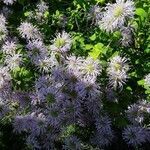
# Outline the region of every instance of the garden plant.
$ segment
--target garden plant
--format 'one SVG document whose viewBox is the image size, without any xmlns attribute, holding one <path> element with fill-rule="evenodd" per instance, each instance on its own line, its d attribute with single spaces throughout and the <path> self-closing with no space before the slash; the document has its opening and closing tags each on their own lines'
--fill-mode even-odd
<svg viewBox="0 0 150 150">
<path fill-rule="evenodd" d="M 150 0 L 44 0 L 0 0 L 0 150 L 150 150 Z"/>
</svg>

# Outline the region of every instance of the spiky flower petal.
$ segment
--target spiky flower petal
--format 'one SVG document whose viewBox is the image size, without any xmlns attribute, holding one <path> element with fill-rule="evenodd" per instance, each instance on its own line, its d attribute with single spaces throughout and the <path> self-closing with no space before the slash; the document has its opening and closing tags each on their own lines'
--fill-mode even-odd
<svg viewBox="0 0 150 150">
<path fill-rule="evenodd" d="M 3 14 L 0 14 L 0 41 L 4 39 L 5 39 L 6 36 L 8 31 L 7 32 L 6 23 L 6 19 Z"/>
<path fill-rule="evenodd" d="M 94 58 L 88 57 L 83 61 L 83 62 L 81 66 L 80 65 L 80 70 L 83 78 L 89 78 L 95 82 L 98 75 L 100 75 L 101 71 L 101 69 L 100 62 L 97 60 L 92 59 Z"/>
<path fill-rule="evenodd" d="M 6 56 L 5 61 L 5 62 L 10 70 L 14 70 L 12 69 L 19 67 L 21 63 L 22 59 L 22 55 L 20 54 L 15 54 L 12 56 L 10 55 Z"/>
<path fill-rule="evenodd" d="M 111 32 L 123 26 L 124 26 L 126 20 L 132 18 L 133 18 L 134 14 L 135 7 L 134 6 L 134 2 L 131 0 L 126 0 L 128 1 L 122 0 L 116 0 L 116 3 L 112 4 L 107 4 L 106 9 L 105 7 L 106 12 L 104 12 L 104 15 L 102 19 L 99 23 L 100 27 L 108 32 Z"/>
<path fill-rule="evenodd" d="M 127 60 L 127 59 L 123 57 L 123 58 L 119 56 L 114 56 L 116 57 L 113 57 L 109 63 L 109 65 L 107 69 L 108 77 L 109 75 L 110 86 L 112 86 L 115 90 L 117 87 L 122 89 L 123 85 L 123 83 L 124 85 L 128 77 L 127 72 L 129 69 L 129 67 L 127 63 L 126 64 Z"/>
<path fill-rule="evenodd" d="M 102 16 L 102 11 L 101 13 L 102 9 L 103 8 L 101 8 L 97 5 L 93 5 L 95 6 L 92 6 L 88 15 L 88 19 L 92 20 L 92 24 L 96 23 L 94 24 L 98 25 L 98 22 L 101 20 Z"/>
<path fill-rule="evenodd" d="M 136 147 L 137 146 L 142 144 L 146 142 L 146 137 L 147 139 L 146 134 L 146 130 L 143 128 L 139 126 L 133 126 L 129 125 L 131 126 L 127 126 L 123 132 L 123 138 L 128 144 Z"/>
<path fill-rule="evenodd" d="M 133 29 L 130 27 L 122 27 L 121 30 L 122 39 L 121 37 L 121 43 L 123 46 L 127 47 L 131 45 L 133 41 Z"/>
<path fill-rule="evenodd" d="M 15 42 L 11 41 L 6 41 L 2 48 L 3 53 L 11 55 L 15 54 L 15 50 L 17 49 L 17 46 Z"/>
<path fill-rule="evenodd" d="M 20 26 L 18 28 L 19 31 L 21 36 L 24 38 L 28 39 L 26 40 L 35 39 L 41 39 L 41 35 L 38 29 L 30 23 L 26 22 L 22 22 Z"/>
<path fill-rule="evenodd" d="M 63 34 L 59 33 L 58 33 L 56 38 L 52 41 L 53 43 L 50 47 L 52 51 L 54 51 L 62 53 L 68 52 L 70 50 L 72 42 L 70 35 L 64 31 L 61 33 Z"/>
</svg>

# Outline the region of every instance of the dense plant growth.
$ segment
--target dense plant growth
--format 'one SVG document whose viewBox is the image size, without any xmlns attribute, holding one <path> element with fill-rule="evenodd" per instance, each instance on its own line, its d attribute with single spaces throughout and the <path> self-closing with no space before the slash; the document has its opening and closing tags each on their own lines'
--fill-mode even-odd
<svg viewBox="0 0 150 150">
<path fill-rule="evenodd" d="M 144 150 L 149 149 L 150 145 L 150 1 L 146 0 L 47 0 L 43 1 L 21 0 L 1 0 L 0 3 L 0 149 L 5 150 L 29 150 L 33 149 L 38 150 L 98 150 L 105 149 L 112 150 L 140 149 Z"/>
</svg>

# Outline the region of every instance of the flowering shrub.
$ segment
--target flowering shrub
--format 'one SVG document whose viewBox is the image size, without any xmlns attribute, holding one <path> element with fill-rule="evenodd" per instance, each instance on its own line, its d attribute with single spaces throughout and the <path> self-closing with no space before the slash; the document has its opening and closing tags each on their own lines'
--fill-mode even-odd
<svg viewBox="0 0 150 150">
<path fill-rule="evenodd" d="M 111 149 L 115 150 L 138 149 L 147 150 L 150 145 L 150 41 L 150 2 L 147 0 L 63 0 L 40 1 L 22 0 L 1 0 L 0 3 L 0 109 L 0 149 L 9 150 L 28 150 L 32 149 L 39 150 L 92 150 Z"/>
</svg>

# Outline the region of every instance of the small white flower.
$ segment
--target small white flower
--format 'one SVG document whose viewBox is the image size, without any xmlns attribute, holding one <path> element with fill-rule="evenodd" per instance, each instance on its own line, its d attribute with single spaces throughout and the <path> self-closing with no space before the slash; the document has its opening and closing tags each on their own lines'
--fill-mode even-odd
<svg viewBox="0 0 150 150">
<path fill-rule="evenodd" d="M 3 2 L 7 5 L 11 5 L 17 0 L 3 0 Z"/>
<path fill-rule="evenodd" d="M 37 7 L 39 12 L 43 13 L 48 10 L 48 8 L 47 4 L 43 1 L 41 2 L 37 5 Z"/>
<path fill-rule="evenodd" d="M 89 79 L 94 81 L 95 82 L 98 75 L 100 75 L 101 71 L 101 67 L 99 61 L 97 60 L 92 59 L 94 58 L 88 57 L 84 60 L 84 61 L 80 67 L 80 70 L 83 78 L 89 78 Z"/>
<path fill-rule="evenodd" d="M 92 24 L 94 24 L 95 22 L 96 26 L 101 19 L 102 17 L 102 8 L 101 8 L 97 5 L 93 5 L 95 6 L 92 6 L 88 15 L 88 19 L 91 19 L 92 20 Z"/>
<path fill-rule="evenodd" d="M 121 44 L 126 47 L 130 46 L 132 44 L 133 40 L 131 39 L 133 38 L 132 34 L 133 36 L 132 32 L 133 34 L 133 29 L 130 27 L 122 27 L 120 31 L 121 31 L 122 38 L 121 39 Z"/>
<path fill-rule="evenodd" d="M 82 80 L 84 82 L 86 80 L 92 81 L 90 82 L 93 83 L 95 82 L 98 75 L 100 75 L 101 71 L 101 67 L 99 61 L 97 60 L 92 59 L 94 58 L 88 57 L 85 59 L 85 58 L 73 56 L 69 56 L 68 58 L 67 56 L 66 65 L 67 63 L 66 68 L 68 72 L 69 73 L 75 75 L 80 81 Z"/>
<path fill-rule="evenodd" d="M 5 39 L 6 36 L 8 32 L 6 26 L 6 18 L 2 15 L 4 14 L 0 14 L 0 41 L 4 39 Z"/>
<path fill-rule="evenodd" d="M 22 55 L 20 54 L 14 54 L 13 56 L 9 55 L 6 56 L 5 61 L 5 62 L 10 70 L 14 70 L 13 69 L 20 66 L 22 59 Z"/>
<path fill-rule="evenodd" d="M 48 72 L 52 71 L 50 70 L 54 68 L 59 65 L 58 64 L 58 63 L 55 57 L 51 56 L 53 57 L 49 56 L 44 56 L 46 57 L 40 57 L 34 61 L 34 63 L 37 67 L 38 65 L 38 69 L 39 67 L 40 71 Z"/>
<path fill-rule="evenodd" d="M 8 84 L 11 79 L 11 76 L 8 72 L 8 68 L 0 66 L 0 89 L 1 89 L 7 84 Z"/>
<path fill-rule="evenodd" d="M 66 68 L 68 72 L 68 73 L 73 74 L 77 77 L 81 76 L 80 75 L 80 73 L 79 69 L 82 64 L 84 60 L 83 58 L 79 57 L 77 57 L 73 55 L 74 56 L 71 56 L 67 57 L 66 62 L 67 65 Z"/>
<path fill-rule="evenodd" d="M 134 2 L 130 0 L 124 1 L 126 0 L 116 0 L 116 3 L 112 4 L 107 4 L 106 9 L 105 7 L 106 12 L 104 12 L 102 20 L 99 23 L 100 27 L 108 32 L 111 32 L 123 26 L 124 26 L 125 21 L 128 19 L 133 18 L 134 14 L 135 7 L 134 6 Z"/>
<path fill-rule="evenodd" d="M 149 86 L 150 86 L 150 72 L 147 76 L 146 74 L 144 81 L 145 79 L 145 84 Z"/>
<path fill-rule="evenodd" d="M 41 39 L 41 35 L 38 29 L 30 23 L 26 22 L 22 22 L 18 29 L 22 37 L 27 39 L 28 40 L 33 39 L 31 40 L 37 39 Z"/>
<path fill-rule="evenodd" d="M 59 53 L 64 53 L 69 51 L 71 47 L 72 41 L 69 34 L 64 31 L 63 30 L 62 34 L 58 33 L 57 37 L 53 40 L 53 43 L 50 47 L 52 51 L 61 52 Z"/>
<path fill-rule="evenodd" d="M 48 53 L 47 49 L 42 40 L 37 39 L 35 40 L 29 40 L 29 41 L 27 45 L 28 46 L 26 46 L 29 51 L 28 50 L 28 54 L 32 61 L 33 59 L 33 62 L 36 58 L 36 57 L 40 55 L 41 56 L 47 56 L 48 54 Z"/>
<path fill-rule="evenodd" d="M 15 54 L 15 50 L 17 49 L 17 46 L 15 42 L 10 41 L 6 41 L 4 45 L 3 44 L 2 49 L 3 53 L 11 55 Z"/>
<path fill-rule="evenodd" d="M 28 42 L 27 46 L 28 50 L 28 54 L 32 62 L 32 63 L 36 65 L 40 71 L 49 72 L 51 71 L 51 69 L 57 66 L 58 66 L 58 62 L 56 58 L 54 53 L 52 51 L 49 55 L 49 53 L 46 47 L 42 41 L 38 39 L 37 40 L 33 40 Z"/>
<path fill-rule="evenodd" d="M 107 67 L 107 72 L 109 77 L 110 85 L 111 86 L 115 89 L 118 87 L 118 88 L 122 88 L 123 84 L 125 84 L 126 81 L 128 77 L 127 72 L 129 69 L 129 67 L 127 63 L 125 62 L 127 61 L 126 58 L 121 58 L 120 56 L 117 56 L 113 57 L 109 64 L 108 69 Z"/>
</svg>

